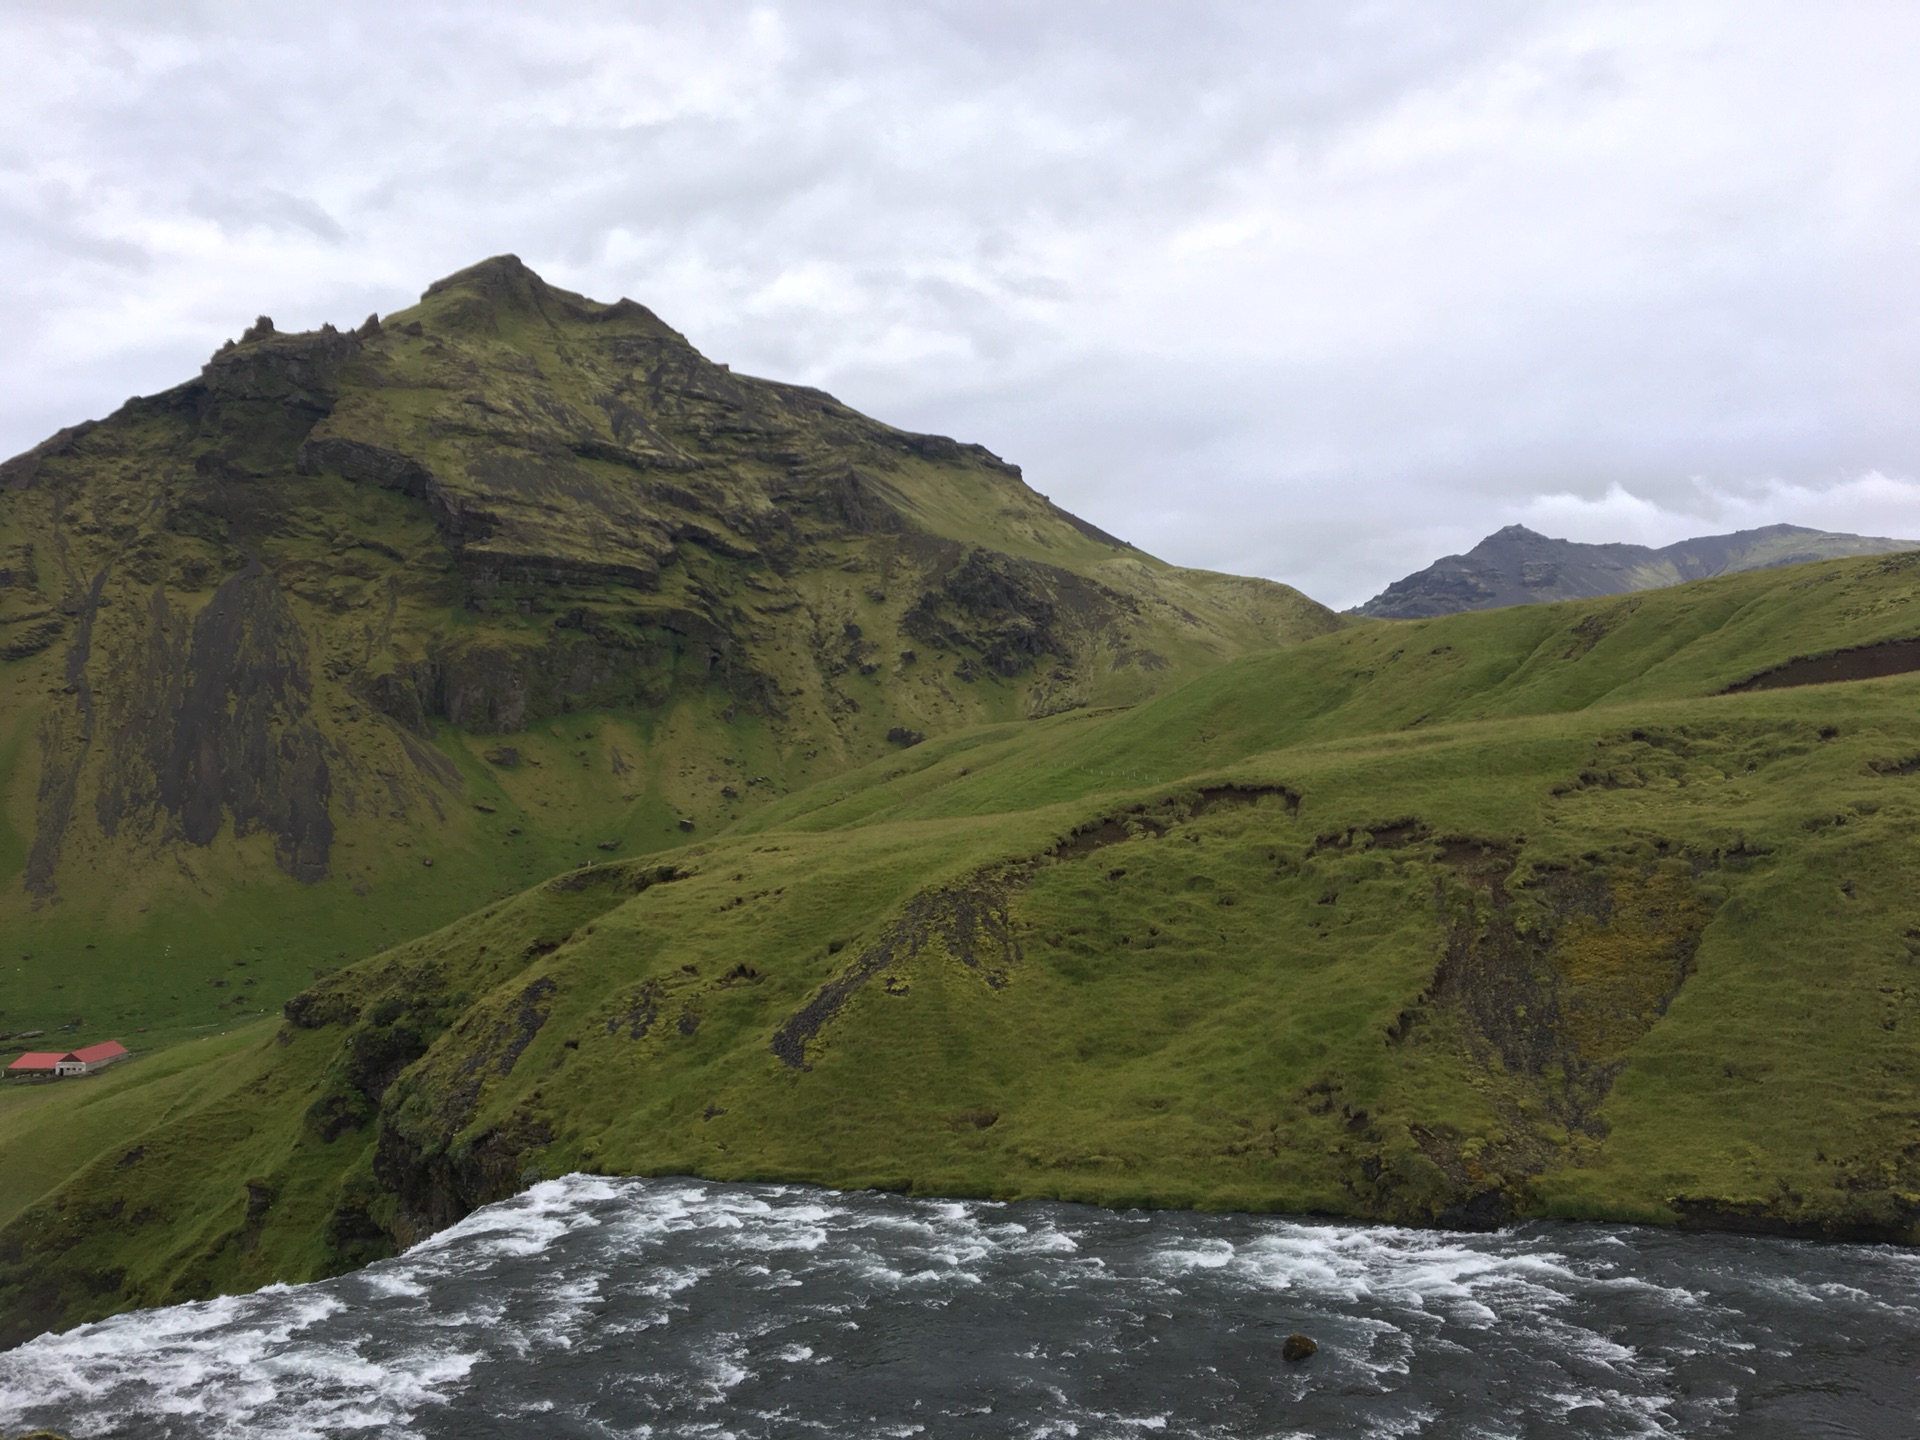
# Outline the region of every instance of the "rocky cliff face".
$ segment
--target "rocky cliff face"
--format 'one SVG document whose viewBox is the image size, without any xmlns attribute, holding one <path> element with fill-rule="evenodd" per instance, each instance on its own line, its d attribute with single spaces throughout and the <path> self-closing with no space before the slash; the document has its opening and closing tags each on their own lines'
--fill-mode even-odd
<svg viewBox="0 0 1920 1440">
<path fill-rule="evenodd" d="M 1496 531 L 1464 555 L 1445 556 L 1424 570 L 1399 580 L 1351 613 L 1380 618 L 1415 618 L 1519 604 L 1602 596 L 1662 587 L 1717 575 L 1819 560 L 1920 548 L 1915 541 L 1832 533 L 1787 524 L 1690 539 L 1659 549 L 1627 544 L 1587 544 L 1546 537 L 1518 524 Z"/>
<path fill-rule="evenodd" d="M 33 914 L 109 874 L 144 907 L 201 890 L 266 854 L 285 881 L 312 886 L 341 874 L 341 845 L 449 844 L 473 829 L 477 774 L 499 779 L 538 747 L 498 743 L 513 734 L 573 746 L 604 781 L 586 800 L 520 795 L 527 833 L 572 831 L 589 800 L 603 828 L 645 803 L 664 844 L 793 785 L 944 728 L 1132 700 L 1239 653 L 1325 631 L 1339 620 L 1287 587 L 1176 570 L 1055 507 L 984 448 L 886 427 L 811 389 L 732 375 L 635 302 L 599 303 L 552 287 L 506 256 L 438 282 L 415 308 L 354 329 L 282 336 L 264 318 L 185 384 L 63 433 L 0 468 L 0 784 L 18 846 L 2 906 Z M 619 735 L 563 732 L 563 716 L 616 716 Z"/>
</svg>

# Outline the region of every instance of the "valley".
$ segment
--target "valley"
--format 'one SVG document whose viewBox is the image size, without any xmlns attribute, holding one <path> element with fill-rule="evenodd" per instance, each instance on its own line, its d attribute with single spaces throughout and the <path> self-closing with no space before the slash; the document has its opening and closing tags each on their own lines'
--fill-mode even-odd
<svg viewBox="0 0 1920 1440">
<path fill-rule="evenodd" d="M 1141 705 L 962 728 L 792 793 L 691 844 L 577 867 L 329 975 L 247 1030 L 0 1112 L 24 1146 L 60 1129 L 71 1174 L 23 1182 L 0 1240 L 12 1336 L 108 1310 L 336 1272 L 413 1243 L 480 1205 L 568 1171 L 810 1181 L 926 1193 L 1296 1212 L 1474 1227 L 1535 1214 L 1911 1241 L 1920 1186 L 1911 1087 L 1920 921 L 1906 877 L 1920 829 L 1914 675 L 1748 691 L 1739 682 L 1795 656 L 1908 629 L 1920 560 L 1897 555 L 1728 577 L 1640 597 L 1354 627 L 1233 662 Z"/>
<path fill-rule="evenodd" d="M 136 1057 L 96 1077 L 0 1090 L 0 1343 L 123 1310 L 338 1274 L 418 1243 L 487 1204 L 564 1173 L 796 1181 L 913 1193 L 1291 1213 L 1470 1228 L 1549 1216 L 1914 1242 L 1920 1219 L 1920 909 L 1909 880 L 1920 829 L 1920 553 L 1765 567 L 1634 593 L 1405 620 L 1340 617 L 1282 585 L 1174 568 L 1056 508 L 978 446 L 891 430 L 819 394 L 714 367 L 643 307 L 567 295 L 503 257 L 432 286 L 417 309 L 303 337 L 257 325 L 190 382 L 1 466 L 0 921 L 10 942 L 0 1024 L 73 1043 L 124 1037 Z"/>
</svg>

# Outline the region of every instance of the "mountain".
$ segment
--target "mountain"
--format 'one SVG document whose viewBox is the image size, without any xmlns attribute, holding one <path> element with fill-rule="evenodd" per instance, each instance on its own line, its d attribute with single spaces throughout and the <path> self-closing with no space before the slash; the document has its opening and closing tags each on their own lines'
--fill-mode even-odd
<svg viewBox="0 0 1920 1440">
<path fill-rule="evenodd" d="M 130 1307 L 333 1273 L 418 1241 L 478 1206 L 559 1173 L 681 1174 L 972 1195 L 1321 1213 L 1402 1223 L 1483 1226 L 1532 1215 L 1919 1242 L 1920 907 L 1911 880 L 1920 798 L 1920 552 L 1742 573 L 1635 595 L 1402 622 L 1368 621 L 1231 661 L 1138 705 L 970 725 L 812 783 L 681 847 L 574 867 L 319 978 L 270 1018 L 138 1057 L 95 1079 L 0 1091 L 0 1340 Z"/>
<path fill-rule="evenodd" d="M 1659 549 L 1627 544 L 1589 544 L 1549 538 L 1520 525 L 1510 525 L 1487 537 L 1466 554 L 1446 556 L 1424 570 L 1401 579 L 1350 613 L 1379 618 L 1419 618 L 1479 609 L 1636 592 L 1718 575 L 1846 556 L 1871 555 L 1920 548 L 1920 542 L 1841 534 L 1782 524 L 1723 535 L 1693 538 Z"/>
<path fill-rule="evenodd" d="M 1919 911 L 1910 878 L 1920 807 L 1920 551 L 1756 569 L 1636 593 L 1410 620 L 1342 619 L 1281 586 L 1175 569 L 1055 508 L 985 450 L 887 428 L 814 391 L 731 375 L 638 306 L 571 296 L 503 257 L 434 285 L 417 307 L 346 332 L 283 336 L 261 321 L 190 381 L 0 466 L 0 829 L 0 1024 L 66 1046 L 121 1037 L 134 1058 L 88 1080 L 0 1088 L 0 1343 L 130 1307 L 336 1273 L 427 1237 L 476 1207 L 558 1173 L 689 1174 L 974 1195 L 1323 1213 L 1418 1225 L 1577 1217 L 1920 1243 Z"/>
<path fill-rule="evenodd" d="M 500 256 L 431 285 L 417 306 L 351 330 L 284 335 L 263 318 L 187 383 L 60 434 L 0 468 L 0 923 L 20 956 L 0 990 L 0 1026 L 180 1038 L 271 1009 L 321 971 L 603 853 L 635 854 L 715 832 L 798 787 L 955 728 L 1136 702 L 1244 653 L 1323 633 L 1345 622 L 1286 586 L 1171 567 L 1052 504 L 985 448 L 887 427 L 812 389 L 731 374 L 634 301 L 602 304 L 551 286 L 514 258 Z"/>
</svg>

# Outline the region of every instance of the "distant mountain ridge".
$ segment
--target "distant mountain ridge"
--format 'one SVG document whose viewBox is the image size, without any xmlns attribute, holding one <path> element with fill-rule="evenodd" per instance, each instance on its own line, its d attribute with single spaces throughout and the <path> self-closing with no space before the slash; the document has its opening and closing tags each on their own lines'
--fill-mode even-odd
<svg viewBox="0 0 1920 1440">
<path fill-rule="evenodd" d="M 1684 540 L 1659 549 L 1626 543 L 1591 544 L 1551 538 L 1516 523 L 1493 533 L 1464 555 L 1450 555 L 1394 583 L 1350 613 L 1377 618 L 1417 618 L 1521 604 L 1588 598 L 1657 588 L 1718 575 L 1820 560 L 1920 549 L 1920 542 L 1831 532 L 1784 524 Z"/>
</svg>

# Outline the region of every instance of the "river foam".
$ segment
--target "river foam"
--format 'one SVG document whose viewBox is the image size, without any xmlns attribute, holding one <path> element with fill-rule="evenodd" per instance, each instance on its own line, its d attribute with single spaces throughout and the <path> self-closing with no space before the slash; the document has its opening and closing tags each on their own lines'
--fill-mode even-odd
<svg viewBox="0 0 1920 1440">
<path fill-rule="evenodd" d="M 1585 1225 L 1527 1225 L 1484 1236 L 1261 1217 L 924 1200 L 806 1188 L 571 1176 L 483 1210 L 398 1257 L 335 1280 L 128 1314 L 33 1341 L 0 1357 L 0 1430 L 43 1425 L 86 1437 L 698 1436 L 1195 1437 L 1884 1436 L 1920 1431 L 1920 1256 L 1902 1250 Z M 1279 1343 L 1295 1329 L 1315 1336 L 1322 1350 L 1303 1365 L 1283 1362 Z"/>
</svg>

